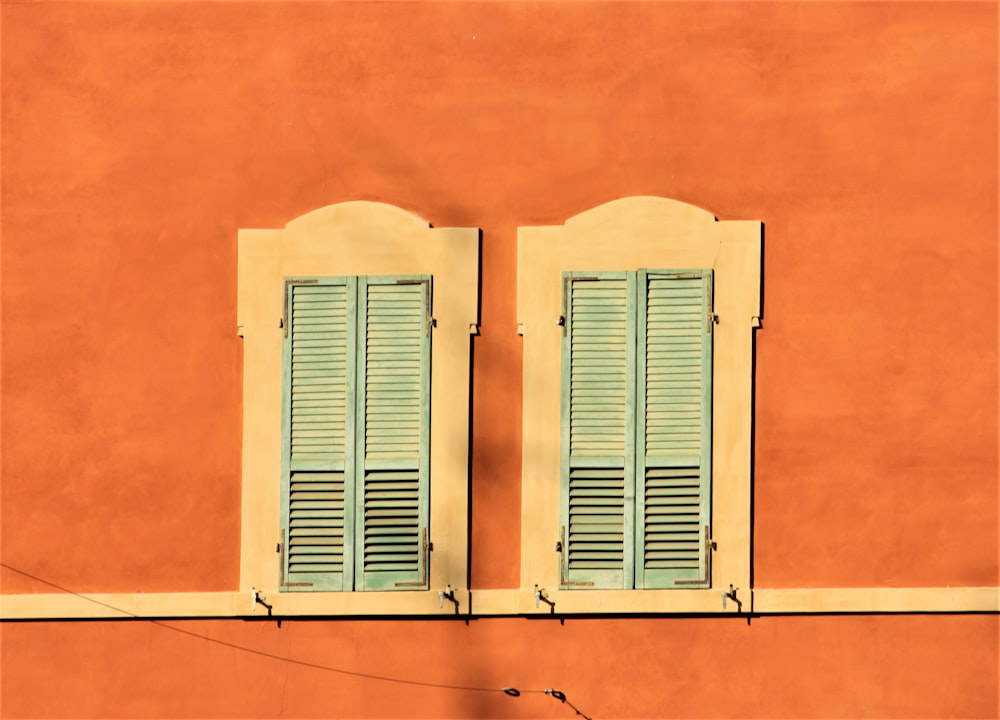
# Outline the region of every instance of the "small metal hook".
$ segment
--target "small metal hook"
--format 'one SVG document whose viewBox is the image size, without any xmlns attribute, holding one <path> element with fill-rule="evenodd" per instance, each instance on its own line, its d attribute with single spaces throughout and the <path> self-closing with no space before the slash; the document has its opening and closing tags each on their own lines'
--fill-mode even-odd
<svg viewBox="0 0 1000 720">
<path fill-rule="evenodd" d="M 273 606 L 267 603 L 265 597 L 254 587 L 252 587 L 253 601 L 253 609 L 255 609 L 257 604 L 263 605 L 267 610 L 269 618 L 272 614 Z"/>
<path fill-rule="evenodd" d="M 534 595 L 536 608 L 539 608 L 541 602 L 546 602 L 554 612 L 555 602 L 550 600 L 545 590 L 541 588 L 536 584 L 534 587 Z"/>
<path fill-rule="evenodd" d="M 728 600 L 731 600 L 737 603 L 738 611 L 742 611 L 742 603 L 737 596 L 737 592 L 739 589 L 730 584 L 727 592 L 722 593 L 722 605 L 725 610 Z"/>
<path fill-rule="evenodd" d="M 444 602 L 446 599 L 454 604 L 456 614 L 458 614 L 460 602 L 455 596 L 455 590 L 448 584 L 445 591 L 438 591 L 439 601 L 439 607 L 443 607 Z"/>
</svg>

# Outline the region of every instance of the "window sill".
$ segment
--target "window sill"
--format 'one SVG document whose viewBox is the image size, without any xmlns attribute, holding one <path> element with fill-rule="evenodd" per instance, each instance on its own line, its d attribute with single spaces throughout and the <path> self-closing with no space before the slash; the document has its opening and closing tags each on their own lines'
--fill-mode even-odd
<svg viewBox="0 0 1000 720">
<path fill-rule="evenodd" d="M 907 588 L 764 588 L 736 591 L 743 609 L 729 600 L 723 609 L 719 590 L 562 591 L 545 589 L 548 599 L 556 603 L 554 610 L 542 600 L 536 607 L 533 589 L 493 589 L 472 591 L 464 591 L 455 591 L 461 617 L 505 616 L 640 615 L 774 615 L 848 613 L 852 614 L 901 613 L 1000 613 L 1000 587 L 915 587 Z M 104 619 L 137 618 L 204 618 L 211 617 L 260 618 L 268 616 L 265 606 L 255 603 L 251 592 L 216 592 L 208 593 L 165 593 L 9 594 L 0 596 L 0 620 Z M 316 593 L 291 595 L 268 592 L 262 594 L 275 617 L 355 617 L 401 616 L 456 617 L 454 604 L 445 599 L 442 606 L 438 590 L 402 593 Z"/>
<path fill-rule="evenodd" d="M 253 591 L 242 592 L 37 594 L 3 595 L 0 601 L 0 620 L 135 618 L 265 617 L 269 614 L 265 605 L 256 602 Z M 439 596 L 439 590 L 412 592 L 280 593 L 276 590 L 259 592 L 261 599 L 271 607 L 271 614 L 278 617 L 301 616 L 455 616 L 455 603 Z M 456 590 L 454 594 L 459 603 L 459 613 L 467 616 L 469 607 L 469 592 Z"/>
</svg>

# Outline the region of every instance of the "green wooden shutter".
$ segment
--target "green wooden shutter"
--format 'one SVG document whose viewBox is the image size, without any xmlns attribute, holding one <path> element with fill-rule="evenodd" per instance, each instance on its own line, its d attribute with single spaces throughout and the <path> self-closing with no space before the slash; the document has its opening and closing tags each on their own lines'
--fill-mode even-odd
<svg viewBox="0 0 1000 720">
<path fill-rule="evenodd" d="M 282 489 L 283 573 L 284 589 L 349 589 L 351 585 L 352 528 L 351 513 L 344 510 L 353 506 L 353 444 L 345 440 L 353 435 L 353 402 L 348 381 L 354 361 L 355 311 L 355 281 L 341 278 L 286 280 L 284 358 Z"/>
<path fill-rule="evenodd" d="M 359 279 L 359 337 L 357 363 L 358 390 L 357 399 L 357 472 L 359 485 L 355 504 L 357 516 L 355 561 L 359 566 L 357 589 L 420 589 L 428 587 L 427 554 L 429 503 L 430 316 L 431 278 L 363 277 Z"/>
<path fill-rule="evenodd" d="M 562 357 L 561 519 L 563 552 L 560 584 L 564 587 L 620 588 L 631 582 L 633 553 L 634 419 L 634 304 L 627 273 L 564 273 L 564 333 Z"/>
<path fill-rule="evenodd" d="M 636 588 L 708 587 L 707 542 L 710 514 L 712 371 L 712 270 L 661 272 L 639 271 L 637 358 L 637 438 L 636 476 L 639 484 L 636 505 Z"/>
</svg>

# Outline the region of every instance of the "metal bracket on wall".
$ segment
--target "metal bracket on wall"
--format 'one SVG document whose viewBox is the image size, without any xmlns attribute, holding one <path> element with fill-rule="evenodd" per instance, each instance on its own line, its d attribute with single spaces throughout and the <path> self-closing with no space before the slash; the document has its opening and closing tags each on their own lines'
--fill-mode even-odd
<svg viewBox="0 0 1000 720">
<path fill-rule="evenodd" d="M 742 611 L 742 601 L 736 596 L 739 589 L 730 584 L 727 592 L 722 593 L 722 606 L 724 610 L 727 605 L 727 601 L 731 600 L 736 603 L 738 607 L 738 611 Z"/>
<path fill-rule="evenodd" d="M 555 602 L 550 600 L 545 589 L 540 587 L 536 584 L 534 587 L 534 596 L 536 608 L 540 607 L 541 602 L 543 602 L 550 606 L 550 611 L 554 612 Z"/>
<path fill-rule="evenodd" d="M 251 612 L 255 611 L 258 604 L 263 606 L 267 609 L 267 613 L 269 617 L 272 615 L 273 605 L 267 603 L 264 595 L 254 587 L 251 588 L 251 593 L 253 597 L 253 602 Z"/>
<path fill-rule="evenodd" d="M 450 584 L 448 584 L 445 591 L 438 591 L 439 607 L 443 608 L 444 602 L 446 600 L 454 603 L 456 616 L 459 612 L 460 601 L 455 597 L 455 591 Z"/>
</svg>

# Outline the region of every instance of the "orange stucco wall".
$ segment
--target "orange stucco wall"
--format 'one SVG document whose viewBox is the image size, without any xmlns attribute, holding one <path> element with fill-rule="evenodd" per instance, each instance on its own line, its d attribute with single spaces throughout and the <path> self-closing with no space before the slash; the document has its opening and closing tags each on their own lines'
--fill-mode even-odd
<svg viewBox="0 0 1000 720">
<path fill-rule="evenodd" d="M 482 325 L 474 344 L 472 463 L 472 587 L 509 588 L 518 584 L 521 360 L 515 313 L 516 226 L 553 223 L 616 197 L 653 193 L 705 207 L 721 218 L 765 221 L 764 328 L 757 333 L 753 579 L 760 587 L 982 586 L 998 584 L 997 146 L 998 12 L 994 3 L 371 4 L 367 3 L 4 3 L 2 10 L 2 561 L 67 588 L 89 592 L 230 591 L 239 582 L 241 345 L 235 333 L 236 229 L 279 226 L 312 209 L 349 199 L 377 199 L 415 211 L 436 225 L 482 227 Z M 180 624 L 217 637 L 335 665 L 460 682 L 571 686 L 583 710 L 596 716 L 726 715 L 988 716 L 997 714 L 997 617 L 959 616 L 760 618 L 751 623 L 691 619 L 540 621 L 290 623 L 283 627 L 222 621 Z M 292 715 L 561 716 L 566 710 L 547 699 L 487 700 L 342 681 L 330 706 L 328 676 L 208 646 L 147 623 L 10 623 L 3 625 L 3 713 L 11 715 Z M 50 592 L 51 588 L 0 568 L 3 592 Z"/>
<path fill-rule="evenodd" d="M 996 617 L 973 616 L 905 617 L 800 617 L 741 619 L 567 619 L 564 623 L 513 618 L 471 621 L 339 622 L 285 621 L 279 630 L 273 622 L 171 621 L 164 624 L 268 653 L 332 668 L 465 687 L 494 688 L 494 692 L 451 691 L 383 682 L 243 653 L 150 623 L 50 623 L 4 626 L 4 649 L 19 660 L 4 666 L 5 712 L 13 716 L 62 717 L 342 717 L 575 718 L 574 711 L 535 691 L 557 687 L 588 717 L 880 717 L 995 717 L 997 660 Z M 500 693 L 502 687 L 516 687 L 524 693 L 516 699 Z"/>
</svg>

